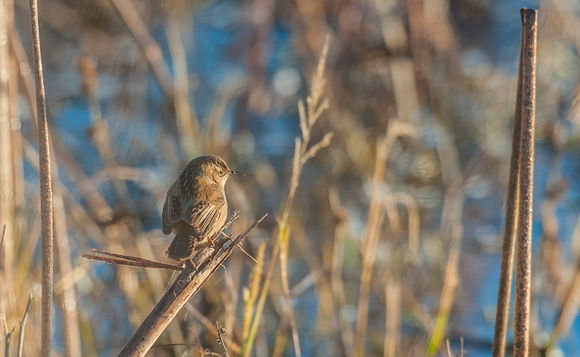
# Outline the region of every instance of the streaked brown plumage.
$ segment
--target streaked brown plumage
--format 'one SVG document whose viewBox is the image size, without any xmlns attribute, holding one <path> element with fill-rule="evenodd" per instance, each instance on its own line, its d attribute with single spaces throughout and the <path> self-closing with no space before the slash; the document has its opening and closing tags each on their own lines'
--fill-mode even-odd
<svg viewBox="0 0 580 357">
<path fill-rule="evenodd" d="M 206 155 L 194 159 L 190 161 L 168 191 L 163 208 L 162 219 L 162 229 L 164 234 L 175 233 L 175 237 L 166 251 L 167 256 L 172 259 L 180 261 L 190 258 L 194 251 L 207 244 L 223 225 L 227 217 L 227 211 L 228 207 L 224 187 L 229 176 L 238 172 L 230 170 L 225 161 L 216 155 Z"/>
</svg>

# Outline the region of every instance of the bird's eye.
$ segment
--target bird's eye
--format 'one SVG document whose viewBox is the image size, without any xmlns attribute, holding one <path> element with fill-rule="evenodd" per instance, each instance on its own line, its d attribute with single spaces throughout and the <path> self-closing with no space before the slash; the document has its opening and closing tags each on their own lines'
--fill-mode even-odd
<svg viewBox="0 0 580 357">
<path fill-rule="evenodd" d="M 223 176 L 224 175 L 224 171 L 221 169 L 219 169 L 218 172 L 220 176 Z"/>
</svg>

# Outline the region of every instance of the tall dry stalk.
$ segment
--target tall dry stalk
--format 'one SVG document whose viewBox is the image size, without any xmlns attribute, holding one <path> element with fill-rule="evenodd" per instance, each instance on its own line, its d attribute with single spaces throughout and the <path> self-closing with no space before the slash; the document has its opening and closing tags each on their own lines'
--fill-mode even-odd
<svg viewBox="0 0 580 357">
<path fill-rule="evenodd" d="M 380 191 L 385 174 L 389 151 L 396 139 L 402 136 L 413 136 L 416 134 L 413 126 L 407 123 L 399 121 L 394 121 L 387 126 L 385 135 L 377 144 L 377 149 L 371 187 L 369 210 L 365 235 L 363 241 L 361 264 L 362 263 L 357 312 L 357 320 L 355 338 L 355 348 L 354 355 L 361 357 L 365 355 L 365 341 L 371 283 L 379 238 L 380 225 L 384 211 L 384 206 Z"/>
<path fill-rule="evenodd" d="M 519 203 L 520 221 L 518 232 L 516 270 L 516 292 L 514 346 L 514 356 L 529 356 L 530 338 L 530 328 L 532 256 L 532 243 L 534 168 L 534 137 L 536 86 L 537 14 L 536 10 L 523 8 L 521 12 L 522 24 L 522 36 L 524 40 L 524 53 L 521 83 L 522 89 L 521 117 L 522 127 L 520 166 L 520 199 Z"/>
<path fill-rule="evenodd" d="M 520 52 L 516 99 L 516 106 L 514 118 L 508 188 L 506 203 L 506 212 L 501 262 L 500 273 L 494 332 L 494 337 L 492 349 L 492 356 L 497 357 L 503 357 L 505 354 L 505 349 L 511 290 L 513 275 L 513 270 L 515 251 L 515 245 L 519 214 L 519 172 L 520 150 L 521 124 L 521 112 L 522 94 L 521 81 L 522 75 L 523 41 L 523 37 L 520 43 Z"/>
<path fill-rule="evenodd" d="M 438 311 L 427 346 L 427 355 L 431 356 L 436 354 L 441 348 L 441 344 L 445 335 L 451 311 L 456 295 L 456 290 L 460 283 L 459 264 L 463 234 L 462 220 L 464 196 L 464 182 L 460 165 L 459 154 L 452 134 L 442 129 L 440 133 L 442 137 L 437 141 L 437 150 L 440 163 L 443 184 L 445 188 L 445 192 L 441 216 L 441 224 L 440 233 L 442 237 L 449 237 L 449 251 L 445 268 L 445 275 L 440 295 Z"/>
<path fill-rule="evenodd" d="M 302 135 L 302 139 L 296 137 L 289 191 L 283 206 L 276 230 L 276 241 L 272 250 L 272 257 L 262 287 L 248 336 L 243 345 L 243 356 L 249 356 L 253 348 L 257 330 L 261 320 L 263 310 L 277 258 L 279 258 L 281 280 L 284 297 L 284 315 L 278 329 L 277 336 L 282 336 L 281 332 L 289 322 L 291 329 L 295 354 L 301 357 L 301 352 L 298 331 L 293 311 L 288 278 L 288 251 L 290 236 L 289 220 L 296 191 L 299 185 L 300 178 L 304 165 L 322 149 L 330 144 L 333 134 L 328 132 L 318 143 L 309 146 L 312 130 L 317 121 L 328 107 L 328 103 L 324 95 L 326 81 L 324 75 L 329 43 L 328 37 L 323 46 L 319 61 L 311 83 L 311 94 L 306 101 L 306 106 L 301 100 L 298 104 L 300 125 Z"/>
<path fill-rule="evenodd" d="M 282 214 L 278 224 L 278 240 L 281 244 L 279 253 L 281 281 L 284 295 L 286 317 L 290 323 L 295 354 L 299 357 L 301 353 L 297 327 L 293 311 L 288 280 L 288 251 L 290 234 L 289 219 L 295 195 L 303 168 L 307 161 L 316 155 L 319 150 L 329 145 L 333 135 L 329 132 L 317 143 L 309 147 L 312 128 L 323 113 L 328 107 L 328 103 L 324 96 L 326 82 L 324 76 L 325 67 L 328 50 L 328 38 L 324 44 L 315 74 L 312 80 L 311 95 L 307 98 L 306 105 L 301 101 L 298 103 L 300 124 L 302 139 L 296 138 L 289 192 L 283 208 Z"/>
<path fill-rule="evenodd" d="M 41 203 L 42 245 L 42 356 L 50 357 L 52 344 L 53 322 L 52 298 L 53 294 L 53 214 L 51 164 L 51 160 L 49 140 L 49 134 L 46 111 L 46 103 L 39 33 L 38 8 L 37 0 L 30 0 L 34 69 L 36 88 L 36 95 L 38 134 L 39 163 Z"/>
<path fill-rule="evenodd" d="M 68 282 L 72 280 L 73 270 L 73 265 L 71 259 L 70 244 L 69 237 L 67 233 L 67 219 L 62 195 L 62 191 L 58 187 L 59 181 L 56 168 L 55 169 L 54 181 L 56 185 L 53 199 L 54 203 L 54 218 L 55 248 L 55 255 L 59 279 L 55 287 L 55 294 L 59 304 L 62 316 L 61 321 L 62 325 L 64 348 L 67 356 L 78 356 L 82 355 L 82 349 L 77 306 L 77 295 L 74 284 Z"/>
<path fill-rule="evenodd" d="M 14 241 L 15 186 L 15 171 L 13 156 L 13 145 L 14 137 L 13 133 L 12 114 L 14 105 L 10 95 L 11 77 L 8 73 L 14 73 L 11 68 L 10 49 L 8 38 L 12 30 L 12 1 L 2 0 L 0 4 L 0 37 L 6 40 L 0 40 L 0 164 L 0 230 L 4 226 L 5 232 L 0 257 L 0 279 L 8 286 L 12 285 L 12 273 Z M 0 289 L 0 311 L 8 311 L 11 298 L 8 289 Z"/>
</svg>

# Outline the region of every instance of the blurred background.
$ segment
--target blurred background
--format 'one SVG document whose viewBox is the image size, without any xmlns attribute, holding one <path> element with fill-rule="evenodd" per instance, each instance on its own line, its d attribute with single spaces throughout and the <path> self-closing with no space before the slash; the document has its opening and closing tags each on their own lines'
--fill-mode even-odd
<svg viewBox="0 0 580 357">
<path fill-rule="evenodd" d="M 247 176 L 231 178 L 226 186 L 230 209 L 242 212 L 230 231 L 240 233 L 265 212 L 270 216 L 245 240 L 245 248 L 260 261 L 258 265 L 237 251 L 180 313 L 149 353 L 156 356 L 226 355 L 217 340 L 216 320 L 223 327 L 229 355 L 282 356 L 351 356 L 357 351 L 369 356 L 448 355 L 447 339 L 452 352 L 459 355 L 461 338 L 468 356 L 485 356 L 491 353 L 503 232 L 520 37 L 520 6 L 539 8 L 532 330 L 532 355 L 580 356 L 580 320 L 576 318 L 580 280 L 580 179 L 580 64 L 580 3 L 560 0 L 524 1 L 368 0 L 320 1 L 42 0 L 39 8 L 47 103 L 55 169 L 55 356 L 105 356 L 117 353 L 166 289 L 173 275 L 169 271 L 110 265 L 79 257 L 93 248 L 161 261 L 171 238 L 160 233 L 160 214 L 167 190 L 190 158 L 209 153 L 217 154 Z M 40 218 L 34 84 L 32 75 L 29 4 L 23 0 L 0 0 L 0 225 L 4 226 L 0 259 L 0 310 L 6 324 L 0 335 L 3 341 L 14 326 L 17 336 L 28 298 L 32 296 L 23 356 L 40 353 Z M 323 140 L 323 147 L 300 167 L 295 197 L 289 200 L 296 137 L 309 149 Z M 298 101 L 305 101 L 305 118 L 318 117 L 305 138 L 300 126 Z M 287 252 L 273 249 L 287 235 Z M 262 312 L 256 299 L 263 291 L 266 298 Z M 15 336 L 8 355 L 16 355 Z M 254 339 L 249 338 L 251 325 L 256 326 Z M 322 47 L 328 38 L 327 58 Z M 511 352 L 512 327 L 507 342 Z"/>
</svg>

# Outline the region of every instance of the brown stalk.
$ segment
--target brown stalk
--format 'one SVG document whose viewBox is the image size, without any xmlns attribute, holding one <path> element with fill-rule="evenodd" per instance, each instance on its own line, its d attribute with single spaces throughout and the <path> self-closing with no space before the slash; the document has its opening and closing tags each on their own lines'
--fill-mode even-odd
<svg viewBox="0 0 580 357">
<path fill-rule="evenodd" d="M 575 272 L 567 291 L 561 308 L 558 314 L 557 321 L 547 346 L 551 346 L 557 342 L 560 337 L 566 335 L 568 332 L 572 323 L 578 312 L 578 303 L 577 298 L 580 287 L 580 261 L 577 261 Z"/>
<path fill-rule="evenodd" d="M 340 339 L 340 346 L 346 356 L 347 351 L 353 351 L 354 340 L 354 336 L 351 325 L 343 316 L 339 311 L 343 311 L 346 304 L 346 298 L 343 277 L 343 260 L 345 247 L 345 233 L 347 225 L 346 218 L 346 209 L 341 205 L 338 193 L 335 187 L 329 188 L 329 203 L 332 211 L 339 220 L 335 227 L 332 248 L 332 254 L 330 271 L 330 275 L 332 296 L 336 304 L 336 313 L 339 323 Z"/>
<path fill-rule="evenodd" d="M 34 68 L 36 87 L 36 96 L 38 132 L 39 163 L 41 202 L 42 248 L 42 356 L 50 356 L 51 352 L 53 325 L 52 298 L 53 294 L 53 240 L 53 207 L 52 196 L 51 163 L 49 140 L 49 135 L 46 111 L 46 103 L 43 74 L 39 32 L 38 9 L 37 0 L 30 0 L 32 35 Z"/>
<path fill-rule="evenodd" d="M 202 286 L 217 268 L 227 259 L 234 249 L 267 215 L 266 213 L 264 216 L 252 224 L 243 234 L 239 235 L 226 247 L 224 246 L 228 239 L 222 238 L 216 242 L 216 248 L 203 251 L 201 252 L 206 256 L 201 258 L 196 269 L 191 265 L 186 266 L 161 298 L 153 309 L 126 344 L 119 354 L 119 356 L 144 356 L 149 350 L 161 334 L 192 296 L 199 291 Z"/>
<path fill-rule="evenodd" d="M 411 136 L 415 135 L 415 130 L 413 126 L 404 122 L 393 121 L 387 128 L 385 136 L 381 139 L 377 145 L 377 150 L 371 186 L 371 197 L 365 235 L 363 242 L 362 255 L 362 263 L 357 314 L 357 320 L 355 338 L 355 356 L 364 356 L 364 341 L 365 341 L 369 299 L 372 276 L 376 255 L 376 248 L 378 244 L 379 231 L 384 209 L 383 201 L 381 198 L 380 187 L 384 179 L 389 150 L 395 141 L 399 136 Z"/>
<path fill-rule="evenodd" d="M 441 176 L 445 191 L 441 216 L 441 224 L 440 233 L 442 237 L 449 237 L 449 251 L 445 268 L 445 274 L 440 296 L 438 312 L 436 316 L 427 348 L 427 356 L 434 356 L 441 348 L 441 344 L 445 336 L 451 310 L 455 300 L 457 288 L 460 282 L 459 269 L 459 264 L 463 234 L 463 227 L 462 220 L 464 196 L 464 178 L 460 166 L 459 154 L 452 134 L 442 128 L 440 133 L 442 137 L 437 141 L 437 149 L 441 170 Z"/>
<path fill-rule="evenodd" d="M 301 352 L 298 331 L 292 305 L 288 280 L 288 253 L 290 234 L 289 219 L 296 191 L 298 187 L 303 168 L 307 161 L 316 155 L 318 151 L 330 144 L 333 134 L 328 133 L 317 143 L 309 147 L 311 136 L 311 130 L 321 115 L 328 107 L 328 103 L 324 96 L 324 91 L 326 82 L 324 76 L 329 43 L 328 37 L 324 43 L 319 61 L 311 83 L 311 95 L 307 97 L 305 106 L 303 101 L 298 101 L 299 117 L 299 122 L 303 139 L 296 138 L 289 192 L 287 197 L 279 220 L 277 229 L 279 245 L 280 272 L 282 289 L 284 294 L 285 314 L 279 325 L 277 335 L 282 337 L 282 331 L 288 322 L 291 328 L 294 350 L 297 357 L 301 357 Z"/>
<path fill-rule="evenodd" d="M 519 203 L 520 223 L 518 228 L 516 278 L 516 291 L 514 345 L 514 356 L 529 356 L 530 333 L 531 285 L 532 247 L 533 199 L 534 140 L 536 85 L 536 59 L 537 37 L 537 10 L 521 8 L 523 46 L 522 87 L 522 104 L 521 109 L 522 129 L 520 165 L 520 199 Z"/>
<path fill-rule="evenodd" d="M 0 41 L 0 73 L 4 73 L 0 77 L 0 225 L 5 225 L 6 232 L 3 255 L 0 259 L 0 279 L 8 286 L 12 286 L 12 269 L 14 258 L 14 232 L 18 231 L 15 226 L 16 186 L 15 176 L 18 170 L 15 164 L 20 161 L 13 159 L 16 154 L 15 130 L 12 119 L 19 116 L 14 112 L 18 107 L 12 97 L 14 91 L 14 78 L 11 74 L 14 70 L 9 48 L 9 41 Z M 13 30 L 13 1 L 1 1 L 0 6 L 0 37 L 6 39 Z M 9 309 L 12 299 L 8 289 L 1 289 L 0 294 L 0 309 Z"/>
<path fill-rule="evenodd" d="M 383 353 L 383 357 L 393 357 L 397 356 L 397 346 L 400 334 L 400 321 L 402 301 L 402 290 L 400 277 L 390 273 L 386 280 L 384 292 L 386 317 L 385 318 L 385 331 Z"/>
<path fill-rule="evenodd" d="M 515 251 L 516 234 L 518 226 L 519 207 L 518 203 L 519 199 L 519 175 L 520 153 L 521 123 L 522 87 L 522 71 L 524 42 L 522 37 L 520 44 L 520 55 L 517 86 L 516 105 L 513 128 L 509 178 L 506 202 L 506 212 L 499 283 L 492 352 L 492 357 L 503 357 L 505 353 L 506 338 L 508 323 L 510 298 L 513 275 L 513 270 Z"/>
<path fill-rule="evenodd" d="M 63 289 L 55 289 L 55 294 L 60 306 L 62 316 L 61 321 L 63 333 L 63 339 L 66 355 L 73 356 L 82 355 L 82 349 L 78 316 L 77 309 L 77 296 L 74 284 L 72 284 Z M 67 227 L 66 214 L 62 195 L 62 191 L 59 187 L 58 169 L 54 166 L 54 181 L 56 186 L 53 199 L 54 203 L 54 217 L 55 249 L 55 257 L 57 264 L 59 277 L 58 281 L 71 274 L 73 270 L 71 259 L 69 237 L 67 233 Z"/>
</svg>

